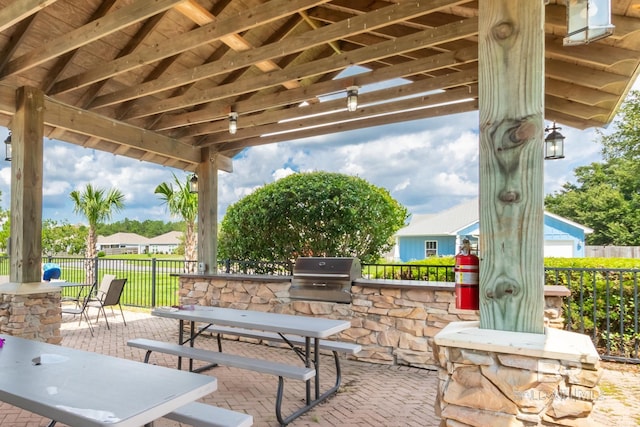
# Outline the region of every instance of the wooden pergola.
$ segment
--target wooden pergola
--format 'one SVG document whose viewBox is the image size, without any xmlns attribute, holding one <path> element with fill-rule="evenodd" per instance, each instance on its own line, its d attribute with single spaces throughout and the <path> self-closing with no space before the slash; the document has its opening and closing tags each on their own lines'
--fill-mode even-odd
<svg viewBox="0 0 640 427">
<path fill-rule="evenodd" d="M 488 328 L 540 332 L 542 314 L 542 145 L 546 120 L 581 129 L 609 124 L 640 71 L 640 0 L 612 0 L 613 35 L 587 45 L 563 47 L 567 31 L 565 1 L 461 0 L 268 0 L 0 0 L 0 124 L 11 129 L 13 150 L 11 198 L 11 282 L 20 284 L 39 283 L 41 255 L 42 155 L 45 137 L 197 173 L 200 200 L 198 258 L 211 272 L 216 264 L 217 170 L 232 171 L 232 158 L 247 147 L 406 121 L 480 110 L 482 260 L 481 264 L 482 322 Z M 407 84 L 359 92 L 357 111 L 346 111 L 346 91 L 402 78 Z M 356 64 L 368 71 L 342 78 L 341 72 Z M 237 133 L 229 133 L 230 115 L 237 115 Z"/>
</svg>

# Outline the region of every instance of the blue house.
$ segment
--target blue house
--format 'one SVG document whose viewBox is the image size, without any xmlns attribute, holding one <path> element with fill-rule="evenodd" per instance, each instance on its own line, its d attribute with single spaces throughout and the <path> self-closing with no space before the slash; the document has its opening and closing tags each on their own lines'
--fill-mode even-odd
<svg viewBox="0 0 640 427">
<path fill-rule="evenodd" d="M 473 249 L 478 250 L 478 237 L 480 232 L 478 199 L 474 199 L 436 214 L 413 214 L 409 225 L 399 230 L 395 236 L 396 240 L 394 258 L 398 261 L 407 262 L 424 259 L 433 256 L 452 256 L 456 254 L 464 238 L 469 238 Z M 544 216 L 544 257 L 584 257 L 585 236 L 594 230 L 559 216 L 545 211 Z"/>
</svg>

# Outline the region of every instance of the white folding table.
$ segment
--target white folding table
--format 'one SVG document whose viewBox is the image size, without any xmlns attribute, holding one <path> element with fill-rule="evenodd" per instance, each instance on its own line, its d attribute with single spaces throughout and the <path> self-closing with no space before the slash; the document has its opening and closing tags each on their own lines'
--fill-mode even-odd
<svg viewBox="0 0 640 427">
<path fill-rule="evenodd" d="M 50 419 L 76 427 L 139 427 L 160 418 L 178 408 L 209 394 L 217 389 L 217 379 L 213 377 L 139 362 L 6 335 L 0 335 L 5 341 L 0 351 L 0 400 Z"/>
</svg>

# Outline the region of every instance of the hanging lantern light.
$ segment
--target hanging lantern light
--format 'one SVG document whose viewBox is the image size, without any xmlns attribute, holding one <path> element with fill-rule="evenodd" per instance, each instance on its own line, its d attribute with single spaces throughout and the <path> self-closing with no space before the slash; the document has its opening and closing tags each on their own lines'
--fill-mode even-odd
<svg viewBox="0 0 640 427">
<path fill-rule="evenodd" d="M 190 191 L 192 193 L 198 193 L 198 179 L 196 174 L 193 174 L 189 181 Z"/>
<path fill-rule="evenodd" d="M 7 137 L 4 142 L 5 144 L 5 161 L 11 161 L 12 159 L 12 148 L 11 144 L 12 140 L 12 135 L 10 131 Z"/>
<path fill-rule="evenodd" d="M 550 132 L 545 138 L 545 160 L 549 160 L 560 159 L 564 158 L 564 142 L 565 138 L 558 130 L 562 129 L 556 126 L 554 121 L 552 127 L 545 128 L 545 132 Z"/>
</svg>

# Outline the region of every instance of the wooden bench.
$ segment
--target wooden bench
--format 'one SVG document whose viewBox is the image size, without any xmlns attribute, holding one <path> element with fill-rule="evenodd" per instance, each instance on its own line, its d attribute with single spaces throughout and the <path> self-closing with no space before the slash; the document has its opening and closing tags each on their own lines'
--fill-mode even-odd
<svg viewBox="0 0 640 427">
<path fill-rule="evenodd" d="M 285 425 L 298 414 L 299 410 L 290 417 L 282 418 L 281 409 L 284 391 L 284 378 L 306 381 L 310 381 L 316 374 L 315 368 L 291 365 L 282 363 L 219 352 L 177 344 L 141 338 L 128 340 L 127 345 L 135 348 L 139 348 L 146 351 L 144 362 L 148 364 L 152 351 L 208 362 L 215 365 L 223 365 L 278 376 L 278 384 L 276 400 L 276 416 L 281 425 Z"/>
<path fill-rule="evenodd" d="M 198 402 L 193 402 L 179 408 L 163 417 L 196 427 L 248 427 L 253 425 L 253 417 L 250 415 Z"/>
</svg>

